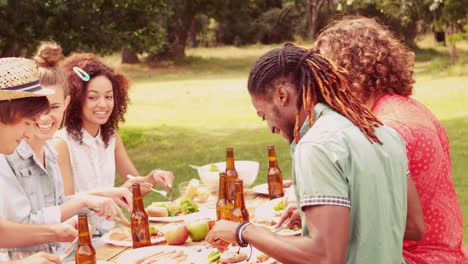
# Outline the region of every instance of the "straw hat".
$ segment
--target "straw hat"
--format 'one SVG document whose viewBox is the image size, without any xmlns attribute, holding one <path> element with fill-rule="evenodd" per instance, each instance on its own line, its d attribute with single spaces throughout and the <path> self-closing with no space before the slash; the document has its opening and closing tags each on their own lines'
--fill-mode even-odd
<svg viewBox="0 0 468 264">
<path fill-rule="evenodd" d="M 23 58 L 12 58 L 0 58 L 0 100 L 10 100 L 22 98 L 43 96 L 53 94 L 53 90 L 42 88 L 39 83 L 39 73 L 36 64 L 31 60 Z"/>
</svg>

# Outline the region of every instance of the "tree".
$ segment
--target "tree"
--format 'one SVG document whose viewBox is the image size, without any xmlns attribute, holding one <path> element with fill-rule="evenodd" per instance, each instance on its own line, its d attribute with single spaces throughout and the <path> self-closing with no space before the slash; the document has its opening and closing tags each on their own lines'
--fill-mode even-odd
<svg viewBox="0 0 468 264">
<path fill-rule="evenodd" d="M 318 31 L 318 22 L 319 12 L 322 5 L 325 1 L 326 0 L 306 0 L 306 16 L 307 20 L 308 36 L 311 39 L 315 39 Z"/>
<path fill-rule="evenodd" d="M 464 24 L 468 24 L 468 6 L 465 0 L 434 0 L 430 7 L 433 12 L 439 11 L 440 15 L 435 23 L 440 27 L 444 27 L 449 36 L 448 36 L 450 51 L 450 58 L 451 64 L 456 64 L 457 60 L 456 42 L 462 39 L 466 39 L 467 35 L 468 25 Z M 462 32 L 463 27 L 461 26 L 465 25 L 464 31 L 466 32 Z"/>
<path fill-rule="evenodd" d="M 61 44 L 65 54 L 77 50 L 87 51 L 102 54 L 119 51 L 123 48 L 138 52 L 158 53 L 165 48 L 165 20 L 170 14 L 164 0 L 96 0 L 92 1 L 82 0 L 0 0 L 0 40 L 0 56 L 15 56 L 32 54 L 40 40 L 55 40 Z"/>
</svg>

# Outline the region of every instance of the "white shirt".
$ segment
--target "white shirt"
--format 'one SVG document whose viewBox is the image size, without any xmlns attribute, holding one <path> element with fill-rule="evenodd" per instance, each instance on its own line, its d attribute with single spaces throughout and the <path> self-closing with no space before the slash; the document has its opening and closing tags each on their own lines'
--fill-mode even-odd
<svg viewBox="0 0 468 264">
<path fill-rule="evenodd" d="M 75 188 L 75 193 L 82 192 L 86 192 L 94 190 L 114 187 L 116 170 L 115 165 L 115 135 L 110 138 L 108 148 L 106 148 L 100 133 L 100 131 L 96 137 L 91 136 L 85 129 L 82 129 L 83 139 L 83 144 L 75 140 L 67 133 L 66 128 L 64 128 L 56 132 L 56 136 L 64 140 L 67 144 L 70 156 Z"/>
<path fill-rule="evenodd" d="M 72 138 L 70 134 L 66 131 L 66 127 L 56 132 L 55 136 L 64 140 L 67 144 L 69 151 L 70 158 L 74 181 L 74 189 L 75 193 L 100 190 L 114 187 L 116 170 L 115 165 L 115 134 L 109 139 L 109 143 L 107 149 L 99 131 L 95 138 L 84 129 L 82 129 L 83 140 L 82 144 Z M 96 227 L 101 233 L 105 233 L 114 227 L 114 222 L 106 221 L 103 217 L 92 216 L 88 216 L 88 220 L 91 225 Z"/>
</svg>

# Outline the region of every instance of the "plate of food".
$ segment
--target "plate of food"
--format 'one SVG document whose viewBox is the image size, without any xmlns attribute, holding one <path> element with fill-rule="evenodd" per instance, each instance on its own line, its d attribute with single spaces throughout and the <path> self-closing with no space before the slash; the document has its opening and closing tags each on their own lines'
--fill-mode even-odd
<svg viewBox="0 0 468 264">
<path fill-rule="evenodd" d="M 206 251 L 203 256 L 207 263 L 212 264 L 228 264 L 232 263 L 245 264 L 271 264 L 276 262 L 276 260 L 253 247 L 252 248 L 248 247 L 239 249 L 238 247 L 232 247 L 227 250 L 221 253 L 218 250 L 214 249 Z"/>
<path fill-rule="evenodd" d="M 192 200 L 186 199 L 179 202 L 176 201 L 172 202 L 155 202 L 146 208 L 147 213 L 150 221 L 161 222 L 173 222 L 190 220 L 200 216 L 198 204 Z"/>
<path fill-rule="evenodd" d="M 120 226 L 113 229 L 108 232 L 101 237 L 101 240 L 106 243 L 115 245 L 120 246 L 126 246 L 131 247 L 133 244 L 131 230 L 129 227 L 124 226 Z M 157 243 L 165 241 L 164 234 L 154 226 L 150 226 L 151 243 Z"/>
<path fill-rule="evenodd" d="M 151 246 L 149 247 L 145 247 L 134 249 L 127 251 L 117 258 L 116 264 L 148 264 L 163 263 L 180 264 L 184 264 L 199 263 L 201 256 L 197 253 L 191 249 L 187 247 L 173 246 Z"/>
</svg>

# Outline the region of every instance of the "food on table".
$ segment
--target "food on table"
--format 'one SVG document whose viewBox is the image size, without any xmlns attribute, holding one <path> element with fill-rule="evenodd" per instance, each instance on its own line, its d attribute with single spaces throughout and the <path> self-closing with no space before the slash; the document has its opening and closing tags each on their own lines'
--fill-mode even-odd
<svg viewBox="0 0 468 264">
<path fill-rule="evenodd" d="M 149 206 L 145 209 L 150 217 L 172 217 L 181 215 L 185 215 L 197 212 L 198 210 L 198 204 L 194 201 L 186 199 L 180 202 L 181 203 L 175 202 L 154 202 Z"/>
<path fill-rule="evenodd" d="M 207 187 L 200 186 L 198 189 L 197 196 L 198 200 L 201 202 L 207 202 L 210 197 L 210 192 Z"/>
<path fill-rule="evenodd" d="M 192 200 L 196 198 L 201 202 L 205 202 L 209 199 L 210 195 L 210 193 L 208 189 L 205 185 L 201 185 L 199 180 L 197 179 L 191 179 L 188 184 L 182 196 L 188 199 Z"/>
<path fill-rule="evenodd" d="M 169 215 L 168 209 L 166 207 L 151 205 L 146 208 L 146 213 L 147 211 L 148 216 L 153 217 L 168 217 Z"/>
<path fill-rule="evenodd" d="M 282 199 L 274 206 L 274 210 L 277 211 L 282 211 L 286 209 L 286 205 L 284 204 L 284 200 Z"/>
<path fill-rule="evenodd" d="M 199 241 L 204 240 L 209 231 L 209 224 L 207 221 L 201 220 L 203 221 L 200 221 L 192 223 L 188 223 L 187 226 L 192 241 Z"/>
<path fill-rule="evenodd" d="M 257 257 L 257 259 L 258 262 L 263 262 L 267 261 L 270 257 L 269 255 L 263 254 Z"/>
<path fill-rule="evenodd" d="M 188 238 L 189 234 L 189 232 L 187 228 L 184 224 L 176 223 L 175 223 L 167 225 L 164 229 L 164 236 L 168 245 L 177 245 L 184 244 Z"/>
<path fill-rule="evenodd" d="M 210 252 L 207 257 L 207 262 L 210 264 L 228 264 L 232 263 L 241 264 L 260 264 L 270 260 L 271 257 L 265 254 L 262 254 L 256 257 L 255 260 L 250 259 L 249 261 L 247 254 L 243 252 L 238 253 L 238 251 L 232 249 L 227 251 L 223 253 L 221 253 L 217 250 Z"/>
<path fill-rule="evenodd" d="M 210 167 L 209 171 L 212 172 L 220 172 L 220 171 L 216 164 L 211 164 Z"/>
<path fill-rule="evenodd" d="M 184 214 L 188 214 L 193 213 L 198 211 L 198 205 L 196 202 L 187 199 L 180 202 L 181 209 L 183 213 Z"/>
<path fill-rule="evenodd" d="M 123 226 L 115 228 L 112 230 L 108 232 L 110 232 L 109 239 L 119 241 L 132 241 L 132 237 L 130 228 Z"/>
<path fill-rule="evenodd" d="M 110 232 L 109 238 L 110 240 L 121 241 L 132 241 L 131 229 L 128 227 L 122 226 L 114 228 Z M 149 230 L 151 238 L 158 238 L 164 236 L 164 234 L 154 226 L 150 226 Z"/>
<path fill-rule="evenodd" d="M 218 262 L 220 258 L 220 252 L 217 250 L 210 252 L 207 259 L 208 261 L 208 263 L 218 263 Z"/>
<path fill-rule="evenodd" d="M 199 180 L 195 179 L 191 179 L 185 191 L 184 196 L 185 197 L 192 200 L 193 199 L 197 196 L 198 190 L 198 188 L 200 184 Z"/>
<path fill-rule="evenodd" d="M 142 264 L 161 263 L 167 263 L 176 264 L 181 263 L 188 259 L 188 255 L 182 250 L 179 249 L 175 250 L 161 251 L 149 256 L 140 259 L 135 262 L 135 264 Z"/>
<path fill-rule="evenodd" d="M 222 263 L 236 263 L 244 261 L 248 259 L 248 255 L 247 254 L 243 252 L 231 251 L 226 251 L 222 253 L 221 253 L 219 261 Z"/>
</svg>

